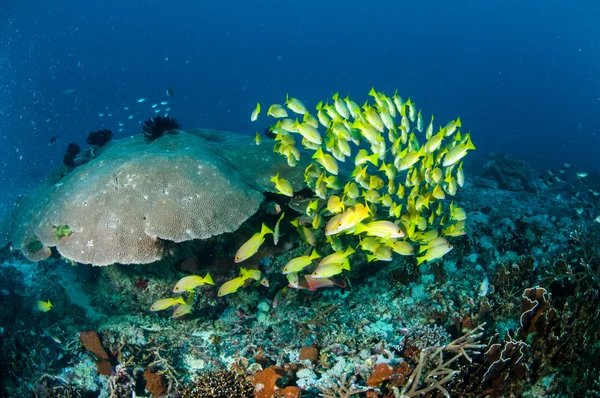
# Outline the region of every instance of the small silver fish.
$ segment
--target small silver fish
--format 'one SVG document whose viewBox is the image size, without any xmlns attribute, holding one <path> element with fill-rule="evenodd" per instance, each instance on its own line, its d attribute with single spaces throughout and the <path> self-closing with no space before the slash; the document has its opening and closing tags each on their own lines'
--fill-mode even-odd
<svg viewBox="0 0 600 398">
<path fill-rule="evenodd" d="M 485 297 L 487 294 L 489 290 L 489 281 L 487 277 L 488 276 L 486 276 L 481 283 L 479 289 L 479 293 L 477 294 L 481 297 Z"/>
</svg>

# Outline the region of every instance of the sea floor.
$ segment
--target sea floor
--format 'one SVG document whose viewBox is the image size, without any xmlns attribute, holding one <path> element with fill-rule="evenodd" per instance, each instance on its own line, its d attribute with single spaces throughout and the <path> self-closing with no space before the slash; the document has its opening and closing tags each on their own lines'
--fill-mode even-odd
<svg viewBox="0 0 600 398">
<path fill-rule="evenodd" d="M 394 257 L 393 262 L 370 262 L 358 254 L 341 285 L 312 291 L 289 288 L 280 270 L 288 260 L 310 249 L 290 235 L 282 244 L 285 249 L 260 251 L 253 265 L 271 280 L 268 286 L 246 286 L 234 294 L 218 298 L 215 286 L 199 287 L 191 314 L 174 319 L 169 311 L 149 312 L 152 302 L 169 294 L 174 282 L 191 272 L 211 272 L 218 285 L 236 274 L 235 267 L 223 268 L 226 240 L 211 242 L 212 251 L 203 243 L 187 248 L 191 254 L 181 261 L 148 265 L 95 267 L 71 264 L 57 257 L 31 264 L 9 248 L 2 249 L 0 272 L 0 397 L 147 397 L 151 396 L 194 397 L 446 397 L 539 397 L 600 397 L 600 293 L 600 225 L 595 220 L 597 207 L 583 185 L 550 185 L 523 163 L 499 154 L 490 156 L 482 171 L 465 185 L 454 201 L 467 210 L 468 234 L 451 239 L 453 250 L 439 260 L 417 266 L 414 257 Z M 51 300 L 53 308 L 45 313 L 35 309 L 37 300 Z M 259 219 L 250 219 L 251 229 L 261 224 Z"/>
</svg>

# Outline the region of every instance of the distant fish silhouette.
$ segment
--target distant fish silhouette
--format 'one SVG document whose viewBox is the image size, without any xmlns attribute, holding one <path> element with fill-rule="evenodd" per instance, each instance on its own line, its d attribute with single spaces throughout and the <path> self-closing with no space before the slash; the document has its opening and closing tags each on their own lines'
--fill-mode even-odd
<svg viewBox="0 0 600 398">
<path fill-rule="evenodd" d="M 55 144 L 59 137 L 55 136 L 53 136 L 49 139 L 48 144 L 50 146 L 51 146 Z"/>
<path fill-rule="evenodd" d="M 166 95 L 170 97 L 174 95 L 174 92 L 172 88 L 167 88 L 166 91 Z"/>
</svg>

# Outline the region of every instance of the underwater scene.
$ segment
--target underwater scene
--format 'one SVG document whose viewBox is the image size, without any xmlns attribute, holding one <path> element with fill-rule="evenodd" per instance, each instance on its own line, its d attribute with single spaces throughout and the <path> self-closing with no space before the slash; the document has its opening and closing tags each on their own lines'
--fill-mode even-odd
<svg viewBox="0 0 600 398">
<path fill-rule="evenodd" d="M 129 397 L 222 398 L 600 397 L 600 23 L 599 2 L 516 1 L 296 2 L 109 0 L 102 2 L 0 1 L 0 383 L 0 397 L 121 398 Z"/>
</svg>

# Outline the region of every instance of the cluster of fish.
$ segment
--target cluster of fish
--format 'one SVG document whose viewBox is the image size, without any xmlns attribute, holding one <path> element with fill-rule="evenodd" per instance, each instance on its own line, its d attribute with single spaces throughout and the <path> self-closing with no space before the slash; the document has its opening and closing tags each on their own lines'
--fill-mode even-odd
<svg viewBox="0 0 600 398">
<path fill-rule="evenodd" d="M 198 287 L 204 285 L 214 285 L 213 279 L 208 272 L 205 277 L 194 275 L 187 276 L 179 280 L 173 288 L 173 293 L 188 293 L 186 300 L 181 296 L 177 298 L 165 298 L 155 301 L 151 306 L 150 311 L 159 311 L 167 309 L 171 307 L 176 306 L 173 313 L 173 317 L 176 318 L 189 314 L 192 310 L 194 302 L 194 290 Z"/>
<path fill-rule="evenodd" d="M 273 104 L 268 108 L 267 115 L 279 120 L 270 128 L 275 140 L 274 151 L 286 157 L 289 166 L 295 167 L 303 154 L 312 150 L 312 161 L 304 171 L 306 184 L 317 196 L 306 205 L 305 214 L 292 222 L 306 242 L 314 247 L 317 241 L 315 231 L 323 228 L 325 238 L 335 252 L 320 261 L 315 271 L 310 274 L 311 279 L 330 278 L 350 269 L 348 257 L 356 249 L 350 246 L 345 249 L 341 237 L 350 234 L 360 237 L 356 247 L 366 252 L 368 261 L 391 261 L 393 253 L 412 256 L 415 250 L 409 240 L 420 245 L 418 263 L 438 259 L 453 249 L 445 237 L 465 235 L 466 211 L 452 203 L 445 207 L 443 200 L 456 194 L 457 188 L 465 183 L 462 160 L 470 150 L 475 149 L 469 133 L 462 134 L 460 118 L 451 121 L 434 132 L 434 116 L 426 127 L 422 113 L 411 99 L 403 100 L 396 92 L 391 98 L 372 88 L 369 94 L 373 101 L 366 101 L 362 107 L 348 97 L 343 99 L 336 93 L 330 102 L 318 103 L 315 114 L 309 112 L 302 101 L 288 96 L 284 104 Z M 291 260 L 283 269 L 292 287 L 299 287 L 298 274 L 321 256 L 314 252 Z M 279 193 L 293 198 L 294 193 L 290 183 L 276 175 L 271 180 Z M 251 121 L 257 121 L 261 110 L 259 103 L 251 114 Z M 422 143 L 417 136 L 421 132 L 425 139 Z M 260 145 L 261 137 L 257 132 L 256 143 Z M 303 149 L 299 149 L 298 140 Z"/>
<path fill-rule="evenodd" d="M 575 176 L 577 180 L 578 187 L 570 181 L 568 170 L 572 164 L 566 161 L 558 171 L 551 169 L 547 171 L 547 176 L 542 175 L 541 178 L 548 187 L 557 186 L 563 188 L 570 183 L 570 189 L 572 193 L 571 197 L 574 202 L 574 208 L 578 215 L 589 215 L 595 222 L 600 223 L 600 212 L 597 201 L 589 200 L 600 197 L 600 192 L 591 186 L 587 185 L 585 181 L 589 174 L 586 172 L 575 172 Z M 559 200 L 563 199 L 563 193 L 557 193 L 554 199 Z M 581 193 L 587 191 L 589 196 Z"/>
</svg>

